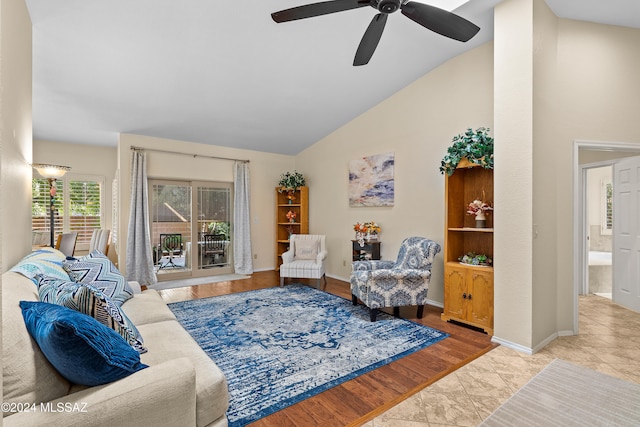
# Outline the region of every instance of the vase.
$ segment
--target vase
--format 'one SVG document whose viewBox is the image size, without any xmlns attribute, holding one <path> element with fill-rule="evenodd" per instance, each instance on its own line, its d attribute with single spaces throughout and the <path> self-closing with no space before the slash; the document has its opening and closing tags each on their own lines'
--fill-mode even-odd
<svg viewBox="0 0 640 427">
<path fill-rule="evenodd" d="M 476 228 L 485 228 L 486 226 L 486 220 L 485 213 L 482 211 L 480 211 L 476 214 L 475 219 Z"/>
<path fill-rule="evenodd" d="M 377 233 L 367 233 L 366 237 L 366 241 L 369 242 L 374 242 L 378 241 L 378 237 Z"/>
</svg>

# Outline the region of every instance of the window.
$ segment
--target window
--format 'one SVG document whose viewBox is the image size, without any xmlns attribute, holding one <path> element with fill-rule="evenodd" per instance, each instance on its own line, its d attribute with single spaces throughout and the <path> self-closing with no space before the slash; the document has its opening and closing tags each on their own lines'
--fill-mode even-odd
<svg viewBox="0 0 640 427">
<path fill-rule="evenodd" d="M 63 178 L 56 181 L 56 192 L 54 205 L 56 209 L 54 223 L 56 233 L 78 231 L 77 249 L 88 249 L 92 234 L 94 229 L 103 228 L 104 221 L 103 208 L 103 197 L 104 177 L 67 174 Z M 49 231 L 50 218 L 49 213 L 49 185 L 47 180 L 42 178 L 32 178 L 32 230 L 37 231 Z"/>
</svg>

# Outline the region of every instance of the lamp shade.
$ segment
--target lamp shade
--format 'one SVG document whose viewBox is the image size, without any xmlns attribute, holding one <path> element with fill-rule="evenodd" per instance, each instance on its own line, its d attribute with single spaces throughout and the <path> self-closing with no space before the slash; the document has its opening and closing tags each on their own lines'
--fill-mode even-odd
<svg viewBox="0 0 640 427">
<path fill-rule="evenodd" d="M 55 165 L 47 164 L 33 164 L 32 167 L 37 170 L 37 171 L 42 177 L 52 179 L 57 179 L 62 177 L 65 173 L 71 169 L 70 167 L 66 166 Z"/>
</svg>

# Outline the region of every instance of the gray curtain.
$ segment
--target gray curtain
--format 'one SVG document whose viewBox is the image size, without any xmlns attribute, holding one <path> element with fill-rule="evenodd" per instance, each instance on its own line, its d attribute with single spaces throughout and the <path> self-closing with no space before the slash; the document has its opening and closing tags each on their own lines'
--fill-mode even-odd
<svg viewBox="0 0 640 427">
<path fill-rule="evenodd" d="M 149 220 L 147 175 L 146 170 L 146 155 L 143 151 L 133 150 L 132 155 L 131 184 L 131 194 L 129 224 L 127 237 L 126 260 L 127 280 L 134 280 L 144 285 L 155 284 L 157 280 L 153 267 Z"/>
<path fill-rule="evenodd" d="M 233 244 L 234 270 L 238 274 L 253 274 L 250 221 L 249 190 L 250 185 L 249 180 L 249 167 L 247 162 L 236 161 L 234 165 L 234 195 Z"/>
</svg>

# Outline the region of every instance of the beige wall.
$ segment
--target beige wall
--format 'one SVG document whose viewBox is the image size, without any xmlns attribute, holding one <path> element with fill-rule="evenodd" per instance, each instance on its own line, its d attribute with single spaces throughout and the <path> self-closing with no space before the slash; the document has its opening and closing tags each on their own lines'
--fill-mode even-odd
<svg viewBox="0 0 640 427">
<path fill-rule="evenodd" d="M 495 209 L 494 227 L 495 231 L 494 249 L 495 271 L 494 308 L 494 327 L 496 336 L 529 348 L 531 344 L 532 318 L 532 282 L 533 246 L 532 237 L 533 209 L 533 10 L 530 0 L 511 0 L 498 5 L 495 10 L 494 27 L 495 58 L 494 62 L 495 106 L 495 168 L 494 181 Z"/>
<path fill-rule="evenodd" d="M 373 220 L 381 225 L 382 259 L 395 259 L 402 239 L 414 235 L 428 237 L 442 245 L 444 236 L 444 180 L 438 169 L 442 158 L 453 137 L 470 127 L 493 126 L 493 43 L 488 43 L 453 59 L 429 73 L 296 156 L 296 168 L 308 177 L 310 192 L 310 233 L 326 234 L 328 248 L 327 271 L 329 275 L 348 280 L 351 269 L 351 240 L 354 236 L 353 226 L 354 222 Z M 395 203 L 393 207 L 350 207 L 347 193 L 349 161 L 366 156 L 388 152 L 395 153 Z M 440 253 L 434 265 L 429 294 L 431 300 L 441 304 L 443 300 L 443 261 Z"/>
<path fill-rule="evenodd" d="M 1 0 L 0 5 L 0 245 L 0 273 L 5 272 L 31 250 L 31 234 L 30 213 L 31 187 L 30 183 L 32 154 L 31 73 L 32 68 L 31 53 L 31 23 L 24 0 Z M 0 341 L 0 359 L 3 351 Z M 2 375 L 0 375 L 0 389 L 2 386 Z M 0 323 L 0 335 L 3 327 Z M 0 292 L 0 304 L 2 296 Z"/>
<path fill-rule="evenodd" d="M 573 242 L 572 181 L 573 144 L 575 140 L 628 142 L 640 144 L 640 133 L 637 122 L 640 112 L 640 47 L 640 30 L 568 20 L 558 19 L 558 116 L 553 144 L 555 148 L 551 160 L 556 166 L 557 184 L 550 189 L 557 202 L 557 235 L 558 331 L 571 330 L 573 322 L 571 306 L 574 298 L 573 281 L 572 246 Z"/>
<path fill-rule="evenodd" d="M 253 262 L 254 271 L 275 269 L 275 190 L 280 174 L 294 168 L 294 158 L 290 156 L 180 141 L 127 134 L 120 134 L 118 150 L 120 205 L 120 239 L 118 247 L 119 261 L 119 268 L 125 272 L 126 240 L 127 225 L 129 216 L 131 156 L 131 147 L 154 148 L 158 150 L 168 150 L 191 154 L 250 160 L 250 201 L 252 236 L 252 251 L 257 257 Z M 147 173 L 150 178 L 169 178 L 176 179 L 233 182 L 233 162 L 229 161 L 148 151 L 147 158 Z"/>
<path fill-rule="evenodd" d="M 31 21 L 24 0 L 3 0 L 0 7 L 0 88 L 2 120 L 0 126 L 1 137 L 0 188 L 0 224 L 2 247 L 1 251 L 2 271 L 6 271 L 31 250 L 31 187 L 30 182 L 32 170 L 30 165 L 32 161 L 31 66 Z"/>
</svg>

